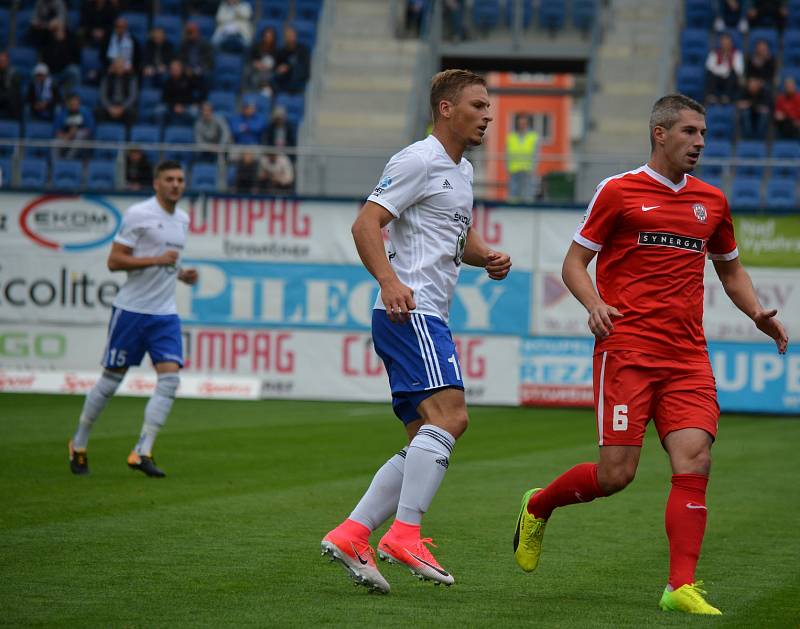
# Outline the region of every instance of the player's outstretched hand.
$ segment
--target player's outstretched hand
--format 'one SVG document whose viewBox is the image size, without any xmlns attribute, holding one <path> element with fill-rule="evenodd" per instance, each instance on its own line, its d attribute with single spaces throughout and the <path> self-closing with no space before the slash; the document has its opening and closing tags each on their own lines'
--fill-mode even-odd
<svg viewBox="0 0 800 629">
<path fill-rule="evenodd" d="M 410 318 L 410 312 L 416 308 L 416 304 L 414 300 L 413 290 L 398 280 L 394 279 L 381 285 L 381 298 L 389 318 L 394 323 L 406 323 Z"/>
<path fill-rule="evenodd" d="M 198 278 L 198 274 L 197 270 L 192 268 L 186 269 L 181 269 L 178 275 L 178 279 L 183 282 L 187 284 L 192 285 L 196 283 Z"/>
<path fill-rule="evenodd" d="M 490 278 L 494 280 L 503 280 L 508 274 L 512 265 L 511 260 L 509 255 L 502 252 L 489 251 L 488 256 L 488 261 L 485 267 L 487 273 Z"/>
<path fill-rule="evenodd" d="M 758 312 L 754 315 L 753 320 L 757 328 L 764 333 L 774 339 L 779 353 L 783 354 L 786 352 L 788 344 L 788 335 L 782 323 L 776 318 L 777 310 L 774 309 L 770 310 L 763 310 Z"/>
<path fill-rule="evenodd" d="M 176 264 L 178 259 L 178 252 L 174 250 L 167 250 L 161 255 L 156 258 L 157 264 L 159 266 L 171 266 Z"/>
<path fill-rule="evenodd" d="M 589 313 L 588 326 L 591 332 L 599 339 L 603 339 L 610 335 L 614 327 L 612 318 L 622 318 L 623 316 L 615 307 L 602 303 L 590 309 Z"/>
</svg>

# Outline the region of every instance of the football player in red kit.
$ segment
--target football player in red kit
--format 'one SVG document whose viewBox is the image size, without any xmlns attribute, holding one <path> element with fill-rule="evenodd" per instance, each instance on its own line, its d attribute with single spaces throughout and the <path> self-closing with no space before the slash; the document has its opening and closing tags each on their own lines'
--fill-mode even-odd
<svg viewBox="0 0 800 629">
<path fill-rule="evenodd" d="M 672 485 L 666 507 L 665 521 L 670 553 L 669 579 L 659 605 L 665 610 L 701 614 L 722 613 L 707 602 L 695 574 L 707 518 L 706 492 L 719 413 L 715 384 L 702 327 L 705 259 L 710 258 L 728 297 L 785 353 L 789 339 L 774 310 L 766 310 L 758 299 L 749 276 L 739 260 L 729 206 L 722 191 L 688 174 L 695 168 L 703 148 L 706 129 L 704 106 L 685 96 L 674 93 L 656 101 L 650 116 L 651 157 L 646 165 L 601 181 L 566 255 L 562 271 L 564 283 L 589 312 L 588 326 L 596 339 L 593 363 L 594 397 L 600 450 L 598 463 L 584 463 L 571 468 L 544 488 L 531 489 L 523 495 L 514 541 L 515 557 L 523 571 L 537 568 L 546 524 L 555 508 L 610 495 L 625 488 L 635 476 L 647 423 L 652 419 L 672 467 Z M 586 267 L 597 254 L 596 290 Z"/>
</svg>

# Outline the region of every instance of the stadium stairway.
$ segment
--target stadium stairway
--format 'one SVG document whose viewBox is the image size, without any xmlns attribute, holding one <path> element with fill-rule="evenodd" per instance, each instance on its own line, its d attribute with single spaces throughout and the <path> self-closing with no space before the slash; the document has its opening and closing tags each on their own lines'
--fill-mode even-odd
<svg viewBox="0 0 800 629">
<path fill-rule="evenodd" d="M 410 102 L 421 45 L 418 40 L 396 39 L 394 31 L 391 0 L 337 0 L 326 7 L 333 13 L 327 18 L 326 50 L 317 52 L 322 66 L 315 74 L 319 79 L 314 88 L 314 116 L 306 121 L 304 143 L 324 150 L 363 153 L 361 157 L 344 155 L 334 160 L 327 160 L 324 167 L 311 156 L 299 167 L 300 192 L 306 194 L 353 195 L 356 189 L 365 196 L 377 180 L 387 157 L 409 142 L 408 122 Z"/>
<path fill-rule="evenodd" d="M 650 110 L 654 101 L 669 91 L 673 76 L 678 3 L 643 3 L 639 0 L 612 0 L 605 14 L 604 37 L 598 49 L 594 71 L 594 83 L 597 88 L 591 99 L 591 123 L 581 151 L 602 158 L 602 162 L 589 161 L 581 165 L 576 198 L 592 198 L 595 186 L 606 177 L 644 164 L 649 154 L 648 123 Z"/>
</svg>

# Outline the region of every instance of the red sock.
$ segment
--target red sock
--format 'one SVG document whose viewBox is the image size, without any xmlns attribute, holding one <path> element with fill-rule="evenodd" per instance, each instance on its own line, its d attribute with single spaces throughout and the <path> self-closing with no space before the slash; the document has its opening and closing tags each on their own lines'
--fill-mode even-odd
<svg viewBox="0 0 800 629">
<path fill-rule="evenodd" d="M 348 518 L 339 525 L 338 529 L 350 538 L 364 541 L 368 541 L 371 532 L 368 527 L 358 521 Z"/>
<path fill-rule="evenodd" d="M 420 537 L 421 526 L 419 525 L 407 523 L 397 519 L 396 518 L 390 528 L 392 532 L 402 538 L 405 538 L 409 537 L 413 539 L 419 539 Z"/>
<path fill-rule="evenodd" d="M 706 492 L 708 477 L 700 474 L 674 474 L 672 478 L 672 486 L 666 506 L 665 521 L 670 551 L 670 565 L 669 584 L 675 589 L 694 582 L 695 569 L 698 561 L 707 519 Z"/>
<path fill-rule="evenodd" d="M 528 512 L 539 518 L 548 519 L 555 508 L 581 502 L 588 502 L 605 495 L 597 482 L 597 463 L 582 463 L 572 468 L 551 482 L 547 487 L 533 495 L 528 504 Z"/>
</svg>

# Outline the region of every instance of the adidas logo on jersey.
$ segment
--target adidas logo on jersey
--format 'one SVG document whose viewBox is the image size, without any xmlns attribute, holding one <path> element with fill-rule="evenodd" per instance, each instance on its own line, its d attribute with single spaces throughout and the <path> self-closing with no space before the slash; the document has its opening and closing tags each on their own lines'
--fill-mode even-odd
<svg viewBox="0 0 800 629">
<path fill-rule="evenodd" d="M 445 179 L 442 185 L 443 190 L 444 189 L 453 190 L 453 186 L 451 185 L 447 179 Z"/>
</svg>

